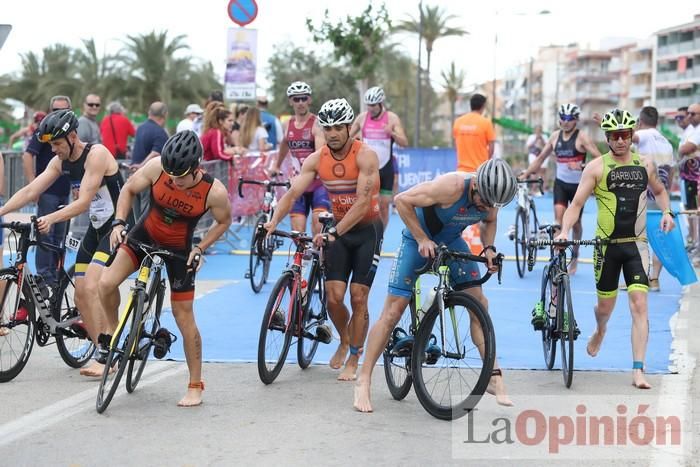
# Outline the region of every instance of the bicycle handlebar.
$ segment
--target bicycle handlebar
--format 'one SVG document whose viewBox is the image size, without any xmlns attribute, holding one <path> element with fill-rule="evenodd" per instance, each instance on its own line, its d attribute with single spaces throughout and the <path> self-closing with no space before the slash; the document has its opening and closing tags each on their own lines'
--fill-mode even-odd
<svg viewBox="0 0 700 467">
<path fill-rule="evenodd" d="M 528 250 L 527 263 L 528 271 L 532 271 L 535 261 L 534 252 L 537 247 L 544 246 L 551 246 L 565 248 L 572 246 L 594 246 L 600 252 L 600 247 L 605 241 L 598 237 L 591 240 L 556 240 L 544 239 L 540 240 L 530 239 L 528 242 Z"/>
<path fill-rule="evenodd" d="M 438 253 L 432 261 L 428 260 L 424 266 L 416 270 L 416 274 L 421 275 L 431 271 L 437 271 L 438 267 L 446 264 L 449 259 L 460 259 L 482 263 L 487 263 L 488 259 L 483 254 L 485 250 L 480 255 L 476 255 L 469 253 L 448 250 L 446 245 L 442 244 L 438 246 Z M 466 282 L 459 285 L 474 286 L 480 285 L 488 281 L 493 273 L 487 271 L 480 279 Z M 493 260 L 494 265 L 498 266 L 498 278 L 499 284 L 501 283 L 502 265 L 504 255 L 499 252 Z"/>
<path fill-rule="evenodd" d="M 288 189 L 290 188 L 291 184 L 288 180 L 284 182 L 273 181 L 267 180 L 262 181 L 256 180 L 246 180 L 239 176 L 239 182 L 238 189 L 239 197 L 244 198 L 242 190 L 242 186 L 245 184 L 251 184 L 265 186 L 266 190 L 271 190 L 271 187 L 285 187 Z"/>
</svg>

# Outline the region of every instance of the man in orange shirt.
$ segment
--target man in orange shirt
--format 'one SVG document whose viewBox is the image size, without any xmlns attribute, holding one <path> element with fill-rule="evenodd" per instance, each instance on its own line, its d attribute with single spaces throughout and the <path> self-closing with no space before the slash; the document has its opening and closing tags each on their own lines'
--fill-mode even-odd
<svg viewBox="0 0 700 467">
<path fill-rule="evenodd" d="M 457 171 L 468 172 L 476 172 L 477 167 L 493 156 L 495 139 L 495 131 L 491 121 L 482 116 L 486 106 L 486 96 L 476 93 L 470 99 L 471 112 L 461 116 L 454 122 L 453 133 L 457 154 Z"/>
</svg>

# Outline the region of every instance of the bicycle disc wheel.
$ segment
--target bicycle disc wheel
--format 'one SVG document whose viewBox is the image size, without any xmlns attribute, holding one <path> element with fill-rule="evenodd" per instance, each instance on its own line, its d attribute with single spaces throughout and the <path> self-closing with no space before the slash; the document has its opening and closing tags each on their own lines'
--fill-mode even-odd
<svg viewBox="0 0 700 467">
<path fill-rule="evenodd" d="M 559 298 L 558 296 L 559 307 L 558 305 L 559 327 L 561 334 L 560 340 L 561 348 L 562 373 L 565 386 L 570 389 L 573 380 L 574 362 L 575 323 L 570 289 L 569 276 L 565 274 L 562 278 L 558 288 Z M 568 322 L 568 326 L 565 326 L 565 318 Z"/>
<path fill-rule="evenodd" d="M 307 282 L 306 303 L 303 307 L 301 331 L 297 341 L 297 358 L 299 366 L 304 370 L 310 365 L 317 350 L 319 342 L 316 338 L 316 332 L 319 326 L 325 324 L 327 317 L 325 298 L 325 293 L 323 279 L 319 277 L 319 267 L 315 264 L 311 269 L 309 277 Z"/>
<path fill-rule="evenodd" d="M 413 380 L 411 374 L 411 356 L 413 345 L 405 341 L 398 349 L 396 345 L 403 339 L 408 339 L 411 335 L 411 317 L 416 314 L 415 293 L 409 303 L 411 310 L 409 314 L 404 313 L 401 319 L 397 325 L 393 330 L 383 354 L 383 363 L 386 382 L 389 390 L 393 398 L 398 401 L 403 400 L 410 391 Z"/>
<path fill-rule="evenodd" d="M 72 368 L 79 368 L 85 365 L 90 359 L 95 351 L 95 347 L 82 323 L 75 323 L 72 328 L 59 328 L 55 338 L 57 350 L 65 363 Z M 52 307 L 54 307 L 54 316 L 58 318 L 61 324 L 80 317 L 80 313 L 75 304 L 74 298 L 75 292 L 74 276 L 75 266 L 71 267 L 61 279 L 52 301 Z"/>
<path fill-rule="evenodd" d="M 474 409 L 485 391 L 491 377 L 495 358 L 495 336 L 490 318 L 480 303 L 465 293 L 451 291 L 445 299 L 444 319 L 445 323 L 444 333 L 445 337 L 444 346 L 441 338 L 443 334 L 438 305 L 434 304 L 421 321 L 415 340 L 411 360 L 413 383 L 416 394 L 422 406 L 433 416 L 439 419 L 448 420 L 459 418 Z M 471 319 L 478 329 L 473 335 L 471 329 Z"/>
<path fill-rule="evenodd" d="M 257 363 L 259 377 L 264 384 L 271 384 L 279 374 L 286 358 L 291 342 L 292 333 L 287 331 L 287 326 L 291 322 L 290 315 L 295 308 L 295 298 L 292 294 L 294 279 L 291 271 L 285 271 L 274 286 L 267 304 L 262 320 L 259 338 Z"/>
<path fill-rule="evenodd" d="M 516 216 L 515 231 L 515 255 L 518 274 L 520 278 L 524 277 L 526 269 L 527 243 L 528 239 L 528 228 L 526 216 L 526 212 L 522 209 L 518 208 Z"/>
<path fill-rule="evenodd" d="M 269 263 L 271 258 L 268 256 L 268 252 L 266 240 L 266 233 L 259 230 L 258 226 L 264 225 L 267 221 L 266 215 L 261 215 L 258 219 L 254 228 L 251 241 L 249 261 L 249 276 L 252 289 L 255 293 L 259 293 L 263 286 L 269 269 Z"/>
<path fill-rule="evenodd" d="M 35 319 L 33 302 L 27 299 L 31 293 L 25 282 L 24 288 L 24 295 L 20 293 L 17 281 L 17 272 L 12 269 L 2 269 L 0 275 L 0 383 L 9 381 L 16 377 L 24 368 L 31 354 L 35 338 Z"/>
<path fill-rule="evenodd" d="M 546 366 L 549 371 L 553 368 L 556 355 L 557 331 L 556 312 L 553 317 L 550 311 L 550 307 L 553 291 L 551 278 L 549 273 L 551 265 L 547 264 L 543 271 L 541 288 L 542 292 L 541 299 L 544 307 L 546 319 L 545 324 L 541 332 L 542 336 L 543 353 Z"/>
<path fill-rule="evenodd" d="M 159 273 L 153 277 L 149 287 L 149 292 L 147 296 L 148 301 L 145 303 L 139 331 L 136 351 L 129 360 L 126 381 L 126 388 L 129 393 L 134 391 L 139 382 L 151 353 L 152 348 L 154 343 L 153 339 L 158 329 L 160 324 L 159 320 L 162 307 L 165 290 L 165 286 L 161 282 Z"/>
<path fill-rule="evenodd" d="M 132 339 L 130 337 L 134 327 L 132 324 L 139 308 L 143 306 L 143 293 L 134 292 L 129 298 L 130 302 L 127 312 L 127 316 L 122 318 L 112 338 L 102 377 L 98 391 L 96 402 L 96 409 L 98 413 L 102 413 L 106 410 L 114 395 L 125 370 L 130 356 Z"/>
</svg>

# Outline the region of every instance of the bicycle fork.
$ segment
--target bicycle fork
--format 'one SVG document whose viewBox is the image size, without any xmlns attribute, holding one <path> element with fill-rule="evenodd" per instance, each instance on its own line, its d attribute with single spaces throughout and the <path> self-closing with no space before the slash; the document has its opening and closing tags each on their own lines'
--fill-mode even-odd
<svg viewBox="0 0 700 467">
<path fill-rule="evenodd" d="M 453 308 L 449 307 L 450 322 L 455 339 L 455 348 L 461 351 L 458 353 L 446 351 L 446 331 L 445 308 L 445 299 L 444 295 L 445 285 L 448 279 L 449 271 L 448 266 L 444 265 L 439 267 L 439 273 L 440 279 L 436 296 L 438 306 L 441 329 L 441 343 L 442 355 L 447 358 L 459 360 L 464 358 L 466 351 L 460 341 L 455 314 Z"/>
</svg>

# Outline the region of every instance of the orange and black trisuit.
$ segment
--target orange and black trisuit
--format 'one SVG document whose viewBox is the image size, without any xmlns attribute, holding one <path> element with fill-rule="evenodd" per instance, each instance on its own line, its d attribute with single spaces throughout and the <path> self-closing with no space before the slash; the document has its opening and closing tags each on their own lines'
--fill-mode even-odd
<svg viewBox="0 0 700 467">
<path fill-rule="evenodd" d="M 144 213 L 135 227 L 129 233 L 128 237 L 138 241 L 167 249 L 187 258 L 192 248 L 192 240 L 195 228 L 199 220 L 207 211 L 207 197 L 214 181 L 213 177 L 200 169 L 194 176 L 200 179 L 194 186 L 186 190 L 179 190 L 166 173 L 162 172 L 156 182 L 152 184 L 148 210 Z M 187 268 L 185 260 L 166 259 L 166 265 L 171 288 L 171 300 L 176 301 L 192 300 L 194 296 L 194 275 L 185 283 Z M 128 246 L 127 240 L 125 251 L 131 256 L 135 269 L 139 266 L 144 254 Z"/>
<path fill-rule="evenodd" d="M 326 280 L 338 280 L 347 283 L 352 272 L 352 282 L 371 286 L 379 261 L 383 236 L 383 227 L 379 214 L 378 199 L 379 195 L 378 176 L 377 171 L 377 182 L 372 189 L 370 208 L 362 219 L 349 231 L 345 233 L 332 243 L 326 254 Z M 331 200 L 332 210 L 336 223 L 344 217 L 357 200 L 359 169 L 357 165 L 357 155 L 364 143 L 355 140 L 348 152 L 342 159 L 334 156 L 326 144 L 321 150 L 318 168 L 319 177 L 328 191 Z"/>
</svg>

